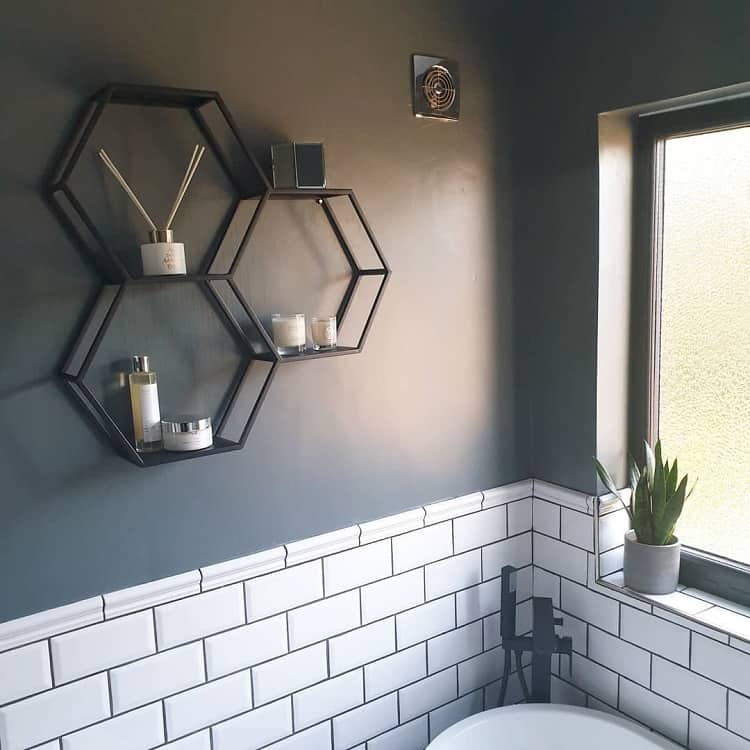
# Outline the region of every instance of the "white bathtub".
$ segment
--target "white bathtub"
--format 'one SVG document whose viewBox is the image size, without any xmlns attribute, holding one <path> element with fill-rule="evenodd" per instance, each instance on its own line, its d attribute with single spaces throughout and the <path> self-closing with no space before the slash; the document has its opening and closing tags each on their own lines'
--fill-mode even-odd
<svg viewBox="0 0 750 750">
<path fill-rule="evenodd" d="M 427 750 L 601 750 L 676 750 L 678 746 L 661 738 L 631 722 L 595 710 L 559 705 L 526 704 L 489 710 L 467 718 L 448 728 L 429 745 Z"/>
</svg>

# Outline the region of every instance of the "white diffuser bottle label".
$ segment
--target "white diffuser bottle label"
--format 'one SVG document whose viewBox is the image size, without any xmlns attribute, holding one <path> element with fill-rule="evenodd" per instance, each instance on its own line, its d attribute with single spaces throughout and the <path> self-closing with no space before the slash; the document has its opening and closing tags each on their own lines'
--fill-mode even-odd
<svg viewBox="0 0 750 750">
<path fill-rule="evenodd" d="M 139 386 L 142 425 L 143 431 L 143 438 L 146 443 L 161 441 L 162 435 L 160 413 L 158 395 L 158 388 L 157 384 L 146 384 Z"/>
</svg>

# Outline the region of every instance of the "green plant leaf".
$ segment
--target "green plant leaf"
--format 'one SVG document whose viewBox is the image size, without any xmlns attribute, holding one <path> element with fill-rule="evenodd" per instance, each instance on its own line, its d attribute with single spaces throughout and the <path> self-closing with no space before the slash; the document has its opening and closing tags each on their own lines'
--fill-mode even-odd
<svg viewBox="0 0 750 750">
<path fill-rule="evenodd" d="M 634 458 L 630 454 L 628 457 L 628 463 L 629 485 L 633 493 L 634 493 L 640 479 L 641 473 L 639 468 Z"/>
<path fill-rule="evenodd" d="M 664 533 L 664 526 L 666 514 L 667 497 L 666 494 L 666 478 L 664 465 L 662 461 L 661 446 L 660 441 L 657 441 L 654 454 L 654 473 L 651 497 L 652 521 L 653 538 L 657 540 L 661 539 Z M 655 544 L 660 544 L 656 540 Z"/>
<path fill-rule="evenodd" d="M 653 481 L 655 470 L 655 456 L 653 451 L 647 442 L 644 441 L 646 460 L 646 471 L 648 478 L 649 490 L 652 490 L 653 486 Z"/>
<path fill-rule="evenodd" d="M 657 538 L 656 544 L 664 545 L 669 543 L 673 535 L 676 524 L 682 512 L 686 497 L 687 479 L 687 475 L 685 475 L 677 488 L 671 501 L 667 504 L 662 522 Z"/>
<path fill-rule="evenodd" d="M 669 503 L 676 490 L 678 478 L 678 464 L 676 458 L 670 470 L 667 470 L 667 464 L 665 464 L 665 473 L 667 477 L 666 488 L 666 495 L 667 501 Z"/>
<path fill-rule="evenodd" d="M 634 494 L 632 520 L 637 540 L 641 543 L 646 544 L 653 544 L 653 533 L 650 498 L 649 496 L 648 477 L 647 472 L 642 472 Z"/>
<path fill-rule="evenodd" d="M 593 458 L 598 476 L 608 491 L 616 496 L 626 511 L 632 522 L 632 515 L 631 510 L 625 502 L 613 479 L 604 465 L 595 457 Z"/>
</svg>

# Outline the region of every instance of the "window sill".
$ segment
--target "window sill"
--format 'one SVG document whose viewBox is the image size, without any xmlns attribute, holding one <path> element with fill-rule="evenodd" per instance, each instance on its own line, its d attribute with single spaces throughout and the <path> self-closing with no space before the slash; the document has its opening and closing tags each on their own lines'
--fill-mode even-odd
<svg viewBox="0 0 750 750">
<path fill-rule="evenodd" d="M 688 620 L 695 624 L 705 626 L 726 636 L 720 640 L 737 639 L 743 643 L 732 643 L 750 653 L 750 609 L 697 589 L 679 586 L 676 592 L 666 595 L 647 595 L 628 589 L 624 584 L 622 570 L 600 578 L 598 582 L 601 586 L 618 591 L 623 594 Z M 709 637 L 717 637 L 714 633 L 708 632 Z"/>
</svg>

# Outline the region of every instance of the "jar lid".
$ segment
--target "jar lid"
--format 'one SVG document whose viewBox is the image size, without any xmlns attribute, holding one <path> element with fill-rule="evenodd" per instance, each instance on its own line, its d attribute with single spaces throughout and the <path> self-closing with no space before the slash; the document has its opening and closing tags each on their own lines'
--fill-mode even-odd
<svg viewBox="0 0 750 750">
<path fill-rule="evenodd" d="M 162 419 L 162 430 L 168 433 L 193 433 L 202 431 L 211 428 L 211 418 L 194 415 L 179 415 Z"/>
</svg>

